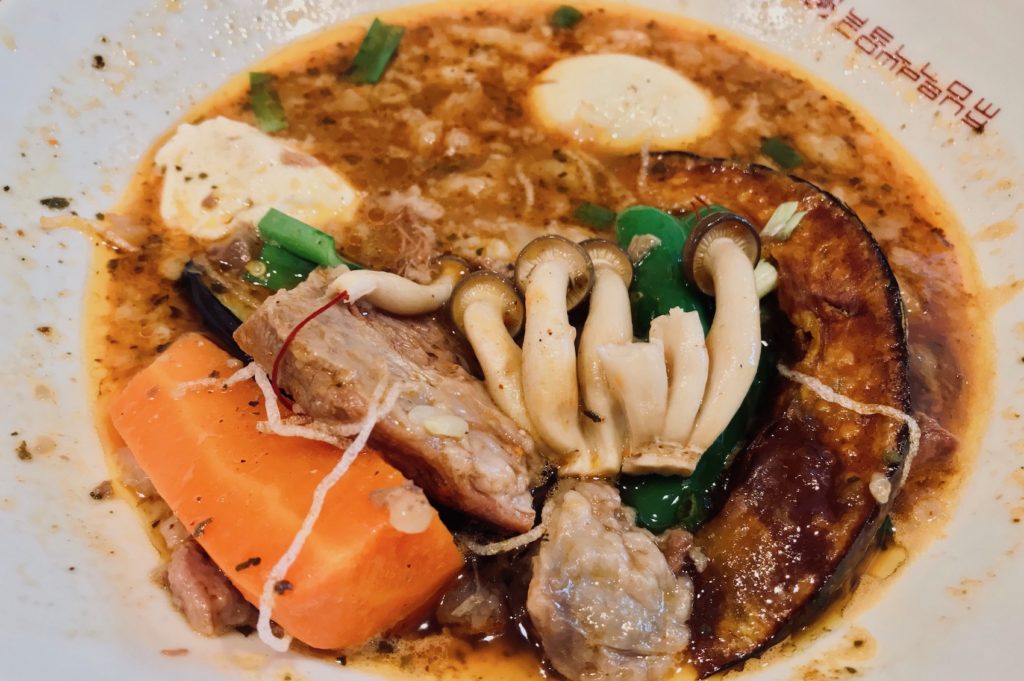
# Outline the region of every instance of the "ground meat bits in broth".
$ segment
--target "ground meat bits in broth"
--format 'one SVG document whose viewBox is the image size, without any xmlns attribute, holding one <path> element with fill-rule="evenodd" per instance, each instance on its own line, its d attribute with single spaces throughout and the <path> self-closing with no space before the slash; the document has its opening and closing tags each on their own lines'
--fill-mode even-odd
<svg viewBox="0 0 1024 681">
<path fill-rule="evenodd" d="M 526 113 L 525 96 L 536 75 L 563 56 L 592 52 L 625 52 L 652 58 L 687 74 L 711 94 L 720 117 L 718 133 L 689 145 L 687 152 L 769 164 L 759 149 L 765 137 L 789 138 L 806 160 L 796 173 L 834 193 L 853 208 L 880 241 L 902 285 L 909 317 L 915 406 L 934 417 L 939 454 L 922 459 L 899 506 L 908 527 L 916 501 L 948 495 L 964 463 L 953 438 L 964 432 L 969 405 L 964 393 L 976 370 L 973 333 L 970 271 L 953 245 L 955 228 L 929 198 L 885 139 L 872 134 L 848 107 L 801 78 L 763 62 L 717 34 L 660 16 L 653 19 L 641 12 L 594 11 L 572 30 L 553 32 L 545 21 L 549 6 L 495 12 L 442 10 L 408 21 L 399 53 L 379 84 L 355 86 L 342 79 L 363 32 L 340 28 L 337 40 L 321 39 L 312 53 L 293 48 L 271 66 L 290 126 L 280 134 L 346 176 L 365 196 L 354 228 L 339 239 L 340 250 L 358 262 L 425 280 L 431 256 L 451 251 L 499 271 L 509 266 L 522 244 L 549 230 L 579 239 L 590 233 L 572 221 L 573 209 L 584 200 L 620 209 L 632 203 L 641 178 L 623 170 L 636 165 L 580 148 L 541 132 Z M 158 210 L 161 179 L 149 156 L 117 213 L 151 233 L 138 252 L 117 254 L 98 269 L 97 283 L 106 301 L 93 309 L 98 393 L 101 403 L 178 335 L 200 324 L 171 280 L 200 245 L 163 229 Z M 471 645 L 453 638 L 429 636 L 412 647 L 416 660 L 391 646 L 378 656 L 440 673 L 462 667 Z M 254 123 L 245 90 L 228 91 L 187 117 L 190 122 L 218 115 Z M 506 659 L 494 646 L 474 652 L 473 660 Z M 520 656 L 507 673 L 517 677 L 532 664 Z"/>
</svg>

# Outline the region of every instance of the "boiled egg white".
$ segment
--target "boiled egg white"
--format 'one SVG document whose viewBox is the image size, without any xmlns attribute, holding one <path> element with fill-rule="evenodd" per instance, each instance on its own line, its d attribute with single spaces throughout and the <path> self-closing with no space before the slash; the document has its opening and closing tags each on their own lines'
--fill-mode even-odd
<svg viewBox="0 0 1024 681">
<path fill-rule="evenodd" d="M 557 62 L 541 73 L 528 96 L 529 106 L 536 121 L 549 131 L 564 134 L 576 140 L 613 153 L 634 153 L 646 147 L 651 150 L 679 149 L 686 143 L 710 133 L 718 122 L 711 98 L 701 87 L 680 73 L 658 62 L 629 54 L 592 54 L 570 57 Z"/>
<path fill-rule="evenodd" d="M 155 161 L 164 173 L 160 207 L 161 218 L 168 227 L 202 240 L 215 240 L 225 236 L 240 224 L 256 224 L 272 207 L 322 230 L 333 233 L 353 219 L 361 198 L 347 179 L 307 154 L 246 124 L 222 117 L 218 117 L 195 124 L 182 124 L 156 154 Z"/>
</svg>

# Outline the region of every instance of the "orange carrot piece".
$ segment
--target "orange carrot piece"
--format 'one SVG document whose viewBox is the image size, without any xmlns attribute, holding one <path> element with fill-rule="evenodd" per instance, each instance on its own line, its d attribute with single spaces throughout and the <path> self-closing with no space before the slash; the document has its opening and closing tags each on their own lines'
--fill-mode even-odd
<svg viewBox="0 0 1024 681">
<path fill-rule="evenodd" d="M 251 380 L 226 389 L 179 390 L 180 384 L 216 373 L 225 378 L 233 372 L 228 355 L 198 334 L 183 335 L 154 362 L 134 377 L 110 406 L 111 421 L 169 506 L 247 599 L 257 604 L 266 576 L 293 539 L 309 507 L 314 488 L 339 460 L 340 450 L 320 442 L 260 433 L 255 425 L 264 418 L 263 395 Z M 276 597 L 272 616 L 289 634 L 315 648 L 334 649 L 358 645 L 424 610 L 461 568 L 463 561 L 451 535 L 436 516 L 422 534 L 404 534 L 390 526 L 388 510 L 370 498 L 372 491 L 401 485 L 406 479 L 372 450 L 366 448 L 331 492 L 309 539 L 286 576 L 293 588 Z"/>
</svg>

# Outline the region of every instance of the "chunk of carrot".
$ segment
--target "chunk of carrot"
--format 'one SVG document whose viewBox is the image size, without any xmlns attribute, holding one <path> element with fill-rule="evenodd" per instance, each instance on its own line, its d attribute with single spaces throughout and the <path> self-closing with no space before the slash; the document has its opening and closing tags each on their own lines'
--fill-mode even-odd
<svg viewBox="0 0 1024 681">
<path fill-rule="evenodd" d="M 264 418 L 263 394 L 251 380 L 227 388 L 180 390 L 181 383 L 214 375 L 228 377 L 234 370 L 227 354 L 198 334 L 183 335 L 154 362 L 133 378 L 111 405 L 109 417 L 164 500 L 248 601 L 257 604 L 269 571 L 290 544 L 310 506 L 314 488 L 338 461 L 341 451 L 321 442 L 260 433 L 256 424 Z M 289 634 L 315 648 L 334 649 L 356 646 L 425 610 L 460 569 L 464 561 L 451 536 L 435 513 L 425 532 L 404 535 L 389 523 L 389 510 L 370 497 L 373 491 L 402 485 L 406 479 L 373 451 L 365 449 L 328 495 L 318 522 L 285 578 L 291 587 L 276 596 L 272 616 Z"/>
</svg>

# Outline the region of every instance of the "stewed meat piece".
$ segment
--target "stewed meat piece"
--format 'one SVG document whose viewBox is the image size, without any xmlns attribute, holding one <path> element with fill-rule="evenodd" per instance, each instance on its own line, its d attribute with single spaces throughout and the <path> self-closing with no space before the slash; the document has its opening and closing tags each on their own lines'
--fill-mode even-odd
<svg viewBox="0 0 1024 681">
<path fill-rule="evenodd" d="M 424 490 L 430 498 L 505 529 L 523 533 L 535 524 L 531 490 L 541 467 L 532 438 L 495 406 L 482 382 L 468 373 L 456 336 L 439 321 L 429 317 L 395 317 L 361 303 L 355 306 L 337 304 L 307 324 L 288 346 L 279 364 L 279 383 L 312 418 L 323 424 L 357 422 L 364 418 L 373 391 L 382 379 L 405 386 L 395 408 L 375 428 L 370 440 L 392 464 Z M 332 274 L 317 270 L 303 284 L 270 297 L 234 334 L 239 346 L 269 371 L 287 336 L 310 314 L 332 299 L 327 287 Z M 424 409 L 462 420 L 465 432 L 435 434 L 421 417 Z"/>
<path fill-rule="evenodd" d="M 234 627 L 256 624 L 256 609 L 246 601 L 225 575 L 209 558 L 195 540 L 189 539 L 175 547 L 167 568 L 167 582 L 174 604 L 181 609 L 193 629 L 208 636 L 214 636 Z"/>
<path fill-rule="evenodd" d="M 634 511 L 622 504 L 616 488 L 604 482 L 578 481 L 563 483 L 548 501 L 543 514 L 548 536 L 534 560 L 527 601 L 528 613 L 546 654 L 557 671 L 574 681 L 651 681 L 668 676 L 689 641 L 688 619 L 694 591 L 689 576 L 675 576 L 651 532 L 635 526 Z"/>
</svg>

